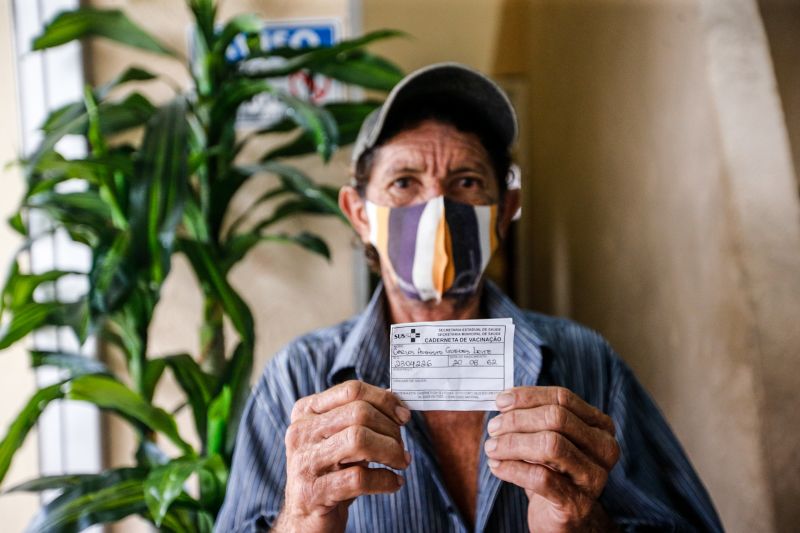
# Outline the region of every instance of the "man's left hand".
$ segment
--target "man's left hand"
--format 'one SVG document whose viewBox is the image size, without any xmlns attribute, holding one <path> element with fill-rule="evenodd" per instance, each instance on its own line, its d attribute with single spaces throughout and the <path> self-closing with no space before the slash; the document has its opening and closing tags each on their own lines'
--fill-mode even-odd
<svg viewBox="0 0 800 533">
<path fill-rule="evenodd" d="M 619 451 L 612 419 L 567 389 L 559 387 L 518 387 L 499 394 L 496 401 L 500 414 L 491 420 L 488 427 L 490 437 L 484 445 L 489 465 L 494 475 L 503 480 L 524 488 L 529 499 L 528 522 L 531 531 L 549 532 L 605 530 L 612 524 L 597 501 L 604 488 L 610 471 L 618 460 Z"/>
</svg>

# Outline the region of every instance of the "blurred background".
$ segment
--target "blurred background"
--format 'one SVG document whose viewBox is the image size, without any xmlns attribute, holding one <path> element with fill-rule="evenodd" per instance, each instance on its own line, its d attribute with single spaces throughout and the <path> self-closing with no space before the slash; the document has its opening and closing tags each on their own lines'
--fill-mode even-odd
<svg viewBox="0 0 800 533">
<path fill-rule="evenodd" d="M 729 532 L 795 531 L 800 519 L 800 348 L 800 0 L 227 0 L 221 4 L 221 19 L 240 12 L 256 12 L 268 20 L 334 21 L 344 38 L 385 27 L 403 30 L 411 36 L 379 42 L 371 48 L 407 71 L 437 61 L 459 61 L 494 76 L 509 93 L 519 113 L 522 131 L 516 157 L 522 169 L 523 212 L 514 235 L 492 270 L 520 306 L 575 319 L 601 332 L 633 369 L 662 408 L 707 487 Z M 259 247 L 231 272 L 230 280 L 254 311 L 257 337 L 254 379 L 274 352 L 297 335 L 343 320 L 360 310 L 368 295 L 367 273 L 351 232 L 343 224 L 306 218 L 286 224 L 322 235 L 332 250 L 330 262 L 299 249 Z M 96 39 L 74 52 L 47 51 L 31 64 L 30 39 L 62 8 L 75 8 L 76 1 L 0 0 L 0 164 L 13 160 L 30 148 L 28 137 L 45 114 L 35 106 L 55 107 L 84 83 L 103 84 L 132 62 L 169 75 L 178 84 L 187 84 L 186 73 L 167 61 Z M 115 420 L 54 405 L 13 462 L 6 484 L 51 472 L 127 464 L 136 446 L 129 428 Z M 201 319 L 202 297 L 183 257 L 176 256 L 150 331 L 151 353 L 193 352 Z M 190 16 L 180 0 L 94 0 L 83 5 L 123 8 L 130 18 L 177 50 L 186 50 Z M 0 426 L 5 429 L 37 387 L 21 343 L 0 354 Z M 0 497 L 1 530 L 22 531 L 40 505 L 38 495 L 13 494 Z M 349 154 L 345 149 L 326 165 L 309 156 L 300 165 L 318 181 L 336 186 L 347 183 Z M 24 189 L 18 168 L 3 169 L 0 219 L 15 212 Z M 21 240 L 4 226 L 0 228 L 0 256 L 9 258 Z M 174 407 L 175 383 L 158 389 L 156 402 Z M 148 530 L 144 523 L 131 518 L 114 531 Z M 156 101 L 168 92 L 164 85 L 142 89 Z"/>
</svg>

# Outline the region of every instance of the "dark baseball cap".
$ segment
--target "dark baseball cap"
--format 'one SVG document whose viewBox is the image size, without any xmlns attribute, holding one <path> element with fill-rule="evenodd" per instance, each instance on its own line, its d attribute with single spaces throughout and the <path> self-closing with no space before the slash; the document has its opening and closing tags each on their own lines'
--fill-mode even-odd
<svg viewBox="0 0 800 533">
<path fill-rule="evenodd" d="M 486 76 L 471 68 L 457 63 L 448 62 L 429 65 L 409 74 L 394 87 L 383 104 L 364 119 L 355 143 L 352 155 L 352 163 L 355 164 L 364 152 L 376 145 L 387 126 L 395 121 L 404 108 L 417 102 L 434 101 L 451 101 L 481 117 L 483 122 L 506 148 L 510 149 L 517 137 L 518 129 L 516 114 L 507 96 L 499 86 Z"/>
</svg>

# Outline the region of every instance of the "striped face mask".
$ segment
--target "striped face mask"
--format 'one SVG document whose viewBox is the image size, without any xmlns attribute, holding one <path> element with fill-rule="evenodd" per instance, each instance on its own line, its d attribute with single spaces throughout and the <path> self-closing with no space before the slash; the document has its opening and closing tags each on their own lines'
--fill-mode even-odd
<svg viewBox="0 0 800 533">
<path fill-rule="evenodd" d="M 474 293 L 477 289 L 481 276 L 498 244 L 496 232 L 497 204 L 478 206 L 457 202 L 440 196 L 420 204 L 393 208 L 366 202 L 367 214 L 370 226 L 370 241 L 376 248 L 394 281 L 407 296 L 424 301 L 431 300 L 441 301 L 443 296 L 462 296 Z"/>
</svg>

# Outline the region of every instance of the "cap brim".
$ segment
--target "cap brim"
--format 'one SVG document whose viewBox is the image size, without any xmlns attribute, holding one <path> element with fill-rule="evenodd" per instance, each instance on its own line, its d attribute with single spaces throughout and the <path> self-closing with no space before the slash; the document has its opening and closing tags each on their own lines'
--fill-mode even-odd
<svg viewBox="0 0 800 533">
<path fill-rule="evenodd" d="M 479 72 L 458 63 L 439 63 L 422 68 L 408 75 L 394 87 L 381 107 L 376 110 L 366 118 L 359 133 L 353 153 L 354 163 L 368 149 L 374 146 L 381 136 L 385 128 L 395 117 L 395 113 L 408 103 L 423 100 L 427 97 L 436 98 L 445 98 L 450 97 L 473 112 L 481 114 L 487 124 L 499 138 L 503 145 L 510 148 L 515 141 L 518 133 L 517 119 L 512 105 L 507 96 L 497 84 Z"/>
</svg>

